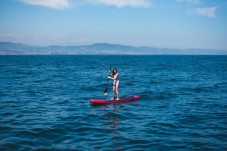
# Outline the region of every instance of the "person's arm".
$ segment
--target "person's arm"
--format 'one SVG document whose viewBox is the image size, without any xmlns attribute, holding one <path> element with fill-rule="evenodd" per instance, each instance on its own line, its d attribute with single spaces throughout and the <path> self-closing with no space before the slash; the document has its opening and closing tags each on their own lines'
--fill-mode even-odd
<svg viewBox="0 0 227 151">
<path fill-rule="evenodd" d="M 114 80 L 114 78 L 109 75 L 108 78 Z"/>
<path fill-rule="evenodd" d="M 116 75 L 112 77 L 113 76 L 108 76 L 109 79 L 116 80 L 118 75 L 118 72 Z"/>
<path fill-rule="evenodd" d="M 110 79 L 112 78 L 112 73 L 113 72 L 109 71 L 107 78 Z"/>
<path fill-rule="evenodd" d="M 116 80 L 118 76 L 118 72 L 113 78 L 115 80 Z"/>
</svg>

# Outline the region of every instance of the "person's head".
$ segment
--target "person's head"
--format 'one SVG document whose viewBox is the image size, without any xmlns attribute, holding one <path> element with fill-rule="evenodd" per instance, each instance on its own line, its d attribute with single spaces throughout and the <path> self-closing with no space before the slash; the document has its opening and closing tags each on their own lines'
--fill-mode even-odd
<svg viewBox="0 0 227 151">
<path fill-rule="evenodd" d="M 113 76 L 114 75 L 117 74 L 117 68 L 114 68 L 112 71 Z"/>
</svg>

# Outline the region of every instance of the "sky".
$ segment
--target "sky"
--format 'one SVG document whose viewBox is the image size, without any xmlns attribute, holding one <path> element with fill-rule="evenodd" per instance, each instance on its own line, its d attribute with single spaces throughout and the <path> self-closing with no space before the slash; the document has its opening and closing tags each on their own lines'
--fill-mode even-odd
<svg viewBox="0 0 227 151">
<path fill-rule="evenodd" d="M 107 43 L 128 45 L 135 46 L 148 46 L 162 48 L 167 48 L 188 49 L 193 48 L 210 49 L 227 50 L 227 0 L 0 0 L 0 41 L 5 42 L 9 42 L 22 43 L 35 46 L 62 45 L 84 45 L 96 43 Z"/>
</svg>

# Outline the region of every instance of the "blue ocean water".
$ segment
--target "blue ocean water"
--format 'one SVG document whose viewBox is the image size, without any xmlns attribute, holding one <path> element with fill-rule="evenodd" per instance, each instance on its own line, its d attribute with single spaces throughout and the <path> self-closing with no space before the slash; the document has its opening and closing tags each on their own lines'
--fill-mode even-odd
<svg viewBox="0 0 227 151">
<path fill-rule="evenodd" d="M 150 56 L 117 55 L 71 56 L 58 55 L 54 56 L 0 56 L 0 150 L 89 150 L 180 150 L 184 151 L 189 150 L 227 150 L 227 56 Z M 111 81 L 108 88 L 109 96 L 102 96 L 105 89 L 106 79 L 110 64 L 118 68 L 120 79 L 120 93 L 121 97 L 133 95 L 141 95 L 141 100 L 124 104 L 104 106 L 93 106 L 88 101 L 93 98 L 101 98 L 106 99 L 111 97 Z"/>
</svg>

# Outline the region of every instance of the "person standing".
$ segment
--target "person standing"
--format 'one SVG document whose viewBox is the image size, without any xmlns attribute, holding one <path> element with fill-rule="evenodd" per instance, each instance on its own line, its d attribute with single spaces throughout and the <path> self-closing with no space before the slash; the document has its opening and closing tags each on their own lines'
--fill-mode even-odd
<svg viewBox="0 0 227 151">
<path fill-rule="evenodd" d="M 119 88 L 119 83 L 120 83 L 119 79 L 119 75 L 117 69 L 118 68 L 114 68 L 108 77 L 108 78 L 113 80 L 113 96 L 112 100 L 115 100 L 116 97 L 116 100 L 119 100 L 119 90 L 118 92 Z"/>
</svg>

